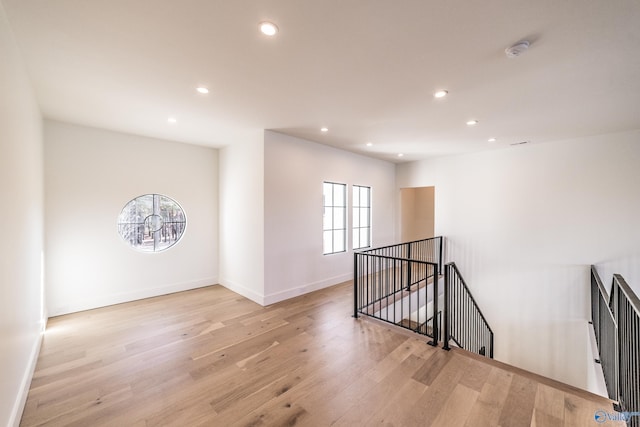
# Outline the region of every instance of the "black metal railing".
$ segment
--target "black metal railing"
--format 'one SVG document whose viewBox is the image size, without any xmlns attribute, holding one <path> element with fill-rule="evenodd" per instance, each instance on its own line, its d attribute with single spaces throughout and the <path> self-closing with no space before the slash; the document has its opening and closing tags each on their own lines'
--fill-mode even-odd
<svg viewBox="0 0 640 427">
<path fill-rule="evenodd" d="M 396 258 L 407 259 L 417 261 L 423 261 L 438 264 L 437 273 L 442 274 L 442 262 L 443 240 L 442 235 L 437 237 L 402 243 L 360 251 L 358 252 L 373 255 L 379 255 Z"/>
<path fill-rule="evenodd" d="M 440 337 L 440 316 L 434 316 L 433 313 L 439 313 L 439 273 L 442 267 L 442 236 L 434 238 L 371 249 L 354 253 L 354 317 L 363 314 L 432 337 L 431 345 L 436 345 Z"/>
<path fill-rule="evenodd" d="M 449 349 L 450 340 L 454 341 L 456 345 L 468 351 L 493 358 L 494 342 L 494 335 L 483 314 L 468 288 L 455 263 L 445 264 L 444 275 L 444 335 L 443 340 L 445 349 Z"/>
<path fill-rule="evenodd" d="M 599 361 L 602 367 L 608 394 L 613 400 L 618 401 L 618 356 L 617 333 L 617 326 L 615 318 L 609 306 L 609 297 L 595 268 L 591 266 L 591 300 L 592 322 L 595 336 L 599 351 Z"/>
<path fill-rule="evenodd" d="M 609 398 L 618 402 L 615 409 L 627 414 L 631 413 L 636 414 L 640 413 L 640 300 L 621 275 L 614 274 L 613 277 L 610 296 L 606 292 L 595 268 L 591 265 L 591 301 L 592 321 L 596 338 L 600 360 L 602 365 Z M 640 415 L 628 416 L 627 423 L 633 427 L 640 427 Z"/>
<path fill-rule="evenodd" d="M 394 324 L 432 338 L 429 344 L 436 346 L 442 337 L 444 342 L 444 348 L 448 350 L 451 341 L 461 348 L 475 353 L 493 358 L 493 333 L 481 311 L 454 263 L 447 264 L 444 268 L 445 280 L 442 287 L 438 278 L 443 271 L 442 258 L 442 236 L 419 241 L 397 244 L 354 253 L 354 314 L 356 318 L 361 314 Z"/>
<path fill-rule="evenodd" d="M 640 413 L 640 300 L 621 275 L 614 274 L 611 292 L 611 307 L 616 317 L 618 329 L 617 338 L 619 367 L 618 365 L 619 405 L 624 412 Z M 640 426 L 640 414 L 630 419 L 629 425 L 636 427 Z"/>
<path fill-rule="evenodd" d="M 433 343 L 437 342 L 438 321 L 431 313 L 438 312 L 437 298 L 433 298 L 434 292 L 437 296 L 438 286 L 437 264 L 363 253 L 355 253 L 354 300 L 354 317 L 362 314 L 412 330 L 418 333 L 425 331 L 435 331 L 435 334 L 425 334 L 434 338 Z M 433 278 L 432 284 L 427 283 L 429 278 Z M 429 314 L 429 302 L 433 308 Z M 426 327 L 421 326 L 428 323 Z"/>
</svg>

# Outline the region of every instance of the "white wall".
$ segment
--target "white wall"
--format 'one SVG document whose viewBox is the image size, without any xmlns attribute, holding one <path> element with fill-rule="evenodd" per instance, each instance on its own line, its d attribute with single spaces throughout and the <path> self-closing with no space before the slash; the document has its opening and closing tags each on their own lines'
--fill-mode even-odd
<svg viewBox="0 0 640 427">
<path fill-rule="evenodd" d="M 42 275 L 43 229 L 42 122 L 37 104 L 8 24 L 3 7 L 0 2 L 0 199 L 0 223 L 2 227 L 0 242 L 0 425 L 18 425 L 38 353 L 42 328 L 44 324 Z"/>
<path fill-rule="evenodd" d="M 265 201 L 265 302 L 269 304 L 351 279 L 353 275 L 353 253 L 350 249 L 344 253 L 323 255 L 322 224 L 322 193 L 324 181 L 348 184 L 348 206 L 351 207 L 351 195 L 352 185 L 370 186 L 372 190 L 372 245 L 379 246 L 394 243 L 395 215 L 395 164 L 373 159 L 275 132 L 265 131 L 264 187 Z M 351 248 L 351 233 L 348 231 L 349 244 Z"/>
<path fill-rule="evenodd" d="M 587 387 L 588 368 L 584 350 L 587 345 L 584 324 L 589 318 L 589 265 L 616 259 L 633 259 L 638 262 L 640 234 L 639 217 L 640 205 L 640 131 L 504 149 L 476 154 L 448 157 L 405 164 L 398 167 L 398 188 L 436 185 L 436 234 L 447 236 L 447 260 L 456 262 L 494 329 L 497 359 L 583 388 Z"/>
<path fill-rule="evenodd" d="M 220 284 L 260 304 L 264 304 L 264 189 L 263 184 L 264 158 L 263 131 L 256 131 L 240 137 L 231 145 L 220 150 L 220 173 L 219 177 L 220 213 Z"/>
<path fill-rule="evenodd" d="M 217 150 L 196 146 L 124 134 L 52 121 L 45 121 L 46 237 L 47 306 L 51 316 L 215 284 L 218 280 L 218 181 Z M 137 196 L 150 193 L 159 193 L 170 197 L 181 205 L 187 215 L 187 228 L 181 240 L 168 250 L 157 253 L 144 253 L 131 248 L 118 234 L 116 223 L 118 215 L 125 204 Z"/>
</svg>

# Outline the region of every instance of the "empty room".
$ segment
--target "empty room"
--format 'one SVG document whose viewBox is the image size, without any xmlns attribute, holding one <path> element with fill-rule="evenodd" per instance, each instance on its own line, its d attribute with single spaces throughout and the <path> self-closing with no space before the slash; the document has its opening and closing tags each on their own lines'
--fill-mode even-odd
<svg viewBox="0 0 640 427">
<path fill-rule="evenodd" d="M 255 426 L 262 425 L 529 426 L 640 425 L 640 225 L 640 3 L 634 0 L 441 2 L 433 1 L 150 1 L 0 0 L 0 221 L 0 426 Z"/>
</svg>

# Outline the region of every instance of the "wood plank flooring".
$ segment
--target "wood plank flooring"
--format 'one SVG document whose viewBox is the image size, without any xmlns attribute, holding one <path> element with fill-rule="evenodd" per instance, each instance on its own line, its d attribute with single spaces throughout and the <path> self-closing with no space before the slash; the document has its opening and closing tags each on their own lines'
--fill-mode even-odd
<svg viewBox="0 0 640 427">
<path fill-rule="evenodd" d="M 426 345 L 427 339 L 374 321 L 352 318 L 352 283 L 346 283 L 264 308 L 220 286 L 214 286 L 50 319 L 21 422 L 21 426 L 330 426 L 378 425 L 393 426 L 595 426 L 594 415 L 597 410 L 612 412 L 610 401 L 459 350 L 449 352 Z"/>
</svg>

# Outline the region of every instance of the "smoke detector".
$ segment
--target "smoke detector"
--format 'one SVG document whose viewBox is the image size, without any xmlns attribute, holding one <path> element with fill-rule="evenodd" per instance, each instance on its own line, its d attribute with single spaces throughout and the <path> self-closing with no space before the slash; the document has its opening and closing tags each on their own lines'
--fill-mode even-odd
<svg viewBox="0 0 640 427">
<path fill-rule="evenodd" d="M 530 44 L 528 40 L 523 40 L 511 46 L 506 49 L 505 50 L 506 56 L 509 58 L 515 58 L 519 56 L 525 51 L 529 48 Z"/>
</svg>

